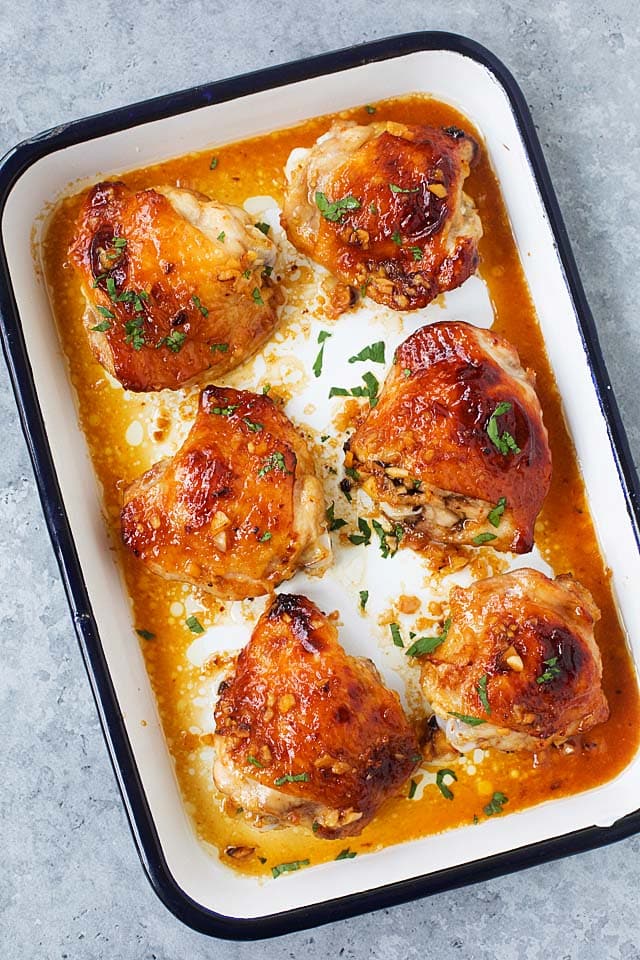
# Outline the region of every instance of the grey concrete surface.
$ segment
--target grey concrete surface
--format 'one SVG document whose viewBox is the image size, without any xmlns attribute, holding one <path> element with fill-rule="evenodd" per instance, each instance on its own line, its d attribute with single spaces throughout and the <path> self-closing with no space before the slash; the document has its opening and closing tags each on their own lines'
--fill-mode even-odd
<svg viewBox="0 0 640 960">
<path fill-rule="evenodd" d="M 266 943 L 235 945 L 207 939 L 182 927 L 155 898 L 137 860 L 106 752 L 41 512 L 4 365 L 0 365 L 0 413 L 3 430 L 0 461 L 0 727 L 2 734 L 0 793 L 0 948 L 4 960 L 50 958 L 175 960 L 209 958 L 370 958 L 376 960 L 433 957 L 575 960 L 640 958 L 640 839 L 630 839 L 608 848 L 404 906 Z M 399 32 L 432 28 L 464 33 L 489 46 L 515 72 L 533 112 L 595 318 L 635 458 L 640 454 L 640 321 L 637 308 L 640 291 L 637 234 L 640 217 L 640 19 L 636 0 L 584 3 L 573 0 L 460 0 L 456 2 L 372 0 L 267 3 L 105 1 L 2 2 L 0 6 L 0 151 L 50 125 L 198 83 Z"/>
</svg>

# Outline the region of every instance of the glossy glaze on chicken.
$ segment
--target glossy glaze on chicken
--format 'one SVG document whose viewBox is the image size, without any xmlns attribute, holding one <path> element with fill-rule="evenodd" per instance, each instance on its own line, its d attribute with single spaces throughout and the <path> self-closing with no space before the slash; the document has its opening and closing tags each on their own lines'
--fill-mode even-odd
<svg viewBox="0 0 640 960">
<path fill-rule="evenodd" d="M 172 580 L 193 583 L 224 599 L 241 599 L 268 593 L 302 566 L 323 563 L 331 554 L 325 538 L 324 497 L 309 450 L 294 426 L 267 396 L 210 385 L 202 391 L 196 420 L 182 448 L 172 457 L 161 461 L 128 486 L 121 518 L 122 540 L 137 557 L 159 575 Z"/>
<path fill-rule="evenodd" d="M 388 122 L 361 126 L 347 120 L 335 124 L 309 151 L 295 152 L 289 166 L 289 183 L 285 197 L 282 220 L 292 244 L 343 280 L 378 302 L 402 311 L 424 307 L 441 293 L 458 287 L 475 271 L 478 261 L 477 245 L 483 231 L 473 203 L 462 189 L 478 149 L 474 141 L 457 127 L 437 128 Z"/>
<path fill-rule="evenodd" d="M 359 834 L 386 798 L 397 793 L 420 761 L 418 743 L 396 694 L 384 686 L 372 661 L 347 655 L 340 644 L 334 624 L 306 597 L 280 594 L 258 621 L 249 643 L 238 656 L 232 676 L 222 683 L 215 711 L 216 735 L 214 777 L 218 789 L 246 810 L 289 824 L 298 824 L 313 828 L 315 835 L 329 839 Z"/>
<path fill-rule="evenodd" d="M 535 520 L 548 491 L 551 477 L 551 457 L 540 405 L 534 389 L 534 375 L 522 368 L 516 350 L 502 337 L 462 322 L 440 322 L 419 329 L 399 346 L 377 405 L 366 416 L 346 445 L 346 465 L 390 519 L 406 524 L 416 538 L 470 545 L 489 543 L 497 550 L 525 553 L 532 549 Z"/>
<path fill-rule="evenodd" d="M 133 192 L 122 182 L 103 182 L 92 188 L 81 209 L 69 258 L 82 276 L 82 290 L 86 302 L 85 325 L 95 357 L 127 390 L 146 391 L 177 388 L 208 371 L 211 377 L 227 372 L 245 360 L 272 334 L 279 294 L 269 279 L 277 256 L 275 246 L 241 209 L 186 190 L 167 186 Z"/>
<path fill-rule="evenodd" d="M 601 656 L 594 637 L 594 625 L 601 615 L 588 590 L 568 575 L 552 580 L 536 570 L 526 568 L 476 582 L 466 588 L 455 588 L 451 591 L 449 616 L 442 643 L 431 653 L 421 658 L 421 681 L 425 697 L 437 715 L 452 745 L 463 752 L 479 747 L 492 747 L 502 751 L 537 750 L 584 732 L 607 719 L 610 712 L 601 686 L 602 670 Z"/>
</svg>

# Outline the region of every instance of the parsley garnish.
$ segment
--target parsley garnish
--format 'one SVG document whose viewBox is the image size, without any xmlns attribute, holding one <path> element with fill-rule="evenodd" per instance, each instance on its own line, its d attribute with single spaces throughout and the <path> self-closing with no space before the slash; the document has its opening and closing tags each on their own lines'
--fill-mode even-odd
<svg viewBox="0 0 640 960">
<path fill-rule="evenodd" d="M 492 799 L 489 804 L 488 804 L 483 808 L 486 815 L 491 816 L 503 812 L 502 808 L 508 801 L 508 797 L 500 792 L 494 792 Z"/>
<path fill-rule="evenodd" d="M 272 875 L 274 879 L 279 877 L 283 873 L 295 871 L 310 864 L 310 859 L 299 860 L 280 864 L 271 868 Z"/>
<path fill-rule="evenodd" d="M 256 757 L 252 755 L 247 755 L 247 762 L 259 768 L 264 768 L 264 766 Z"/>
<path fill-rule="evenodd" d="M 295 782 L 308 782 L 310 778 L 308 773 L 304 772 L 302 773 L 293 775 L 289 774 L 283 776 L 278 778 L 274 782 L 275 786 L 280 786 L 286 783 Z"/>
<path fill-rule="evenodd" d="M 243 278 L 248 279 L 251 275 L 251 269 L 246 269 L 242 274 Z"/>
<path fill-rule="evenodd" d="M 350 196 L 331 202 L 329 201 L 324 193 L 318 191 L 315 194 L 315 202 L 322 216 L 327 220 L 331 222 L 341 222 L 347 211 L 351 210 L 360 209 L 361 203 L 355 197 Z"/>
<path fill-rule="evenodd" d="M 253 225 L 259 230 L 266 236 L 267 236 L 270 230 L 270 224 L 263 222 L 258 222 Z"/>
<path fill-rule="evenodd" d="M 271 389 L 271 383 L 267 383 L 263 386 L 262 391 L 262 395 L 267 396 L 269 393 Z"/>
<path fill-rule="evenodd" d="M 350 848 L 346 848 L 341 851 L 335 858 L 336 861 L 355 858 L 357 854 L 355 851 L 350 851 Z"/>
<path fill-rule="evenodd" d="M 409 247 L 409 249 L 412 254 L 415 261 L 419 261 L 423 258 L 423 253 L 420 247 L 416 246 Z"/>
<path fill-rule="evenodd" d="M 369 213 L 374 216 L 378 215 L 378 209 L 375 203 L 373 201 L 369 206 Z"/>
<path fill-rule="evenodd" d="M 361 479 L 360 474 L 355 468 L 351 467 L 345 467 L 344 470 L 346 476 L 357 482 Z"/>
<path fill-rule="evenodd" d="M 507 501 L 505 497 L 500 497 L 496 504 L 487 516 L 488 521 L 493 527 L 497 528 L 500 524 L 500 520 L 505 510 Z"/>
<path fill-rule="evenodd" d="M 360 607 L 363 612 L 365 611 L 369 596 L 369 592 L 367 590 L 359 591 Z"/>
<path fill-rule="evenodd" d="M 487 689 L 488 675 L 484 674 L 480 679 L 477 686 L 477 690 L 479 698 L 487 714 L 491 714 L 491 708 L 489 703 Z"/>
<path fill-rule="evenodd" d="M 206 318 L 209 312 L 207 308 L 202 304 L 199 298 L 195 294 L 190 298 L 194 304 L 200 312 L 202 316 Z"/>
<path fill-rule="evenodd" d="M 444 623 L 441 633 L 435 637 L 422 637 L 416 640 L 407 650 L 406 655 L 414 657 L 421 656 L 432 652 L 446 640 L 452 622 L 451 618 L 447 618 Z"/>
<path fill-rule="evenodd" d="M 111 299 L 114 300 L 117 298 L 117 290 L 116 286 L 115 281 L 112 277 L 106 277 L 106 286 L 107 292 Z"/>
<path fill-rule="evenodd" d="M 410 368 L 404 368 L 403 370 L 403 374 L 405 378 L 409 378 L 411 376 L 411 372 Z"/>
<path fill-rule="evenodd" d="M 445 776 L 451 777 L 453 781 L 457 781 L 457 777 L 454 771 L 447 768 L 437 770 L 436 779 L 436 784 L 444 797 L 449 800 L 454 800 L 454 795 L 450 788 L 444 783 Z"/>
<path fill-rule="evenodd" d="M 539 684 L 550 682 L 560 676 L 561 670 L 557 664 L 559 659 L 557 656 L 544 661 L 543 662 L 547 668 L 541 675 L 536 678 L 536 682 Z"/>
<path fill-rule="evenodd" d="M 261 306 L 265 304 L 264 303 L 259 287 L 255 287 L 252 292 L 252 298 L 256 304 Z"/>
<path fill-rule="evenodd" d="M 472 539 L 472 543 L 475 545 L 482 545 L 482 544 L 496 539 L 496 535 L 488 532 L 484 532 L 479 534 Z"/>
<path fill-rule="evenodd" d="M 376 107 L 368 104 L 365 107 L 367 114 L 372 115 L 376 113 Z"/>
<path fill-rule="evenodd" d="M 286 474 L 291 473 L 286 468 L 283 452 L 276 451 L 271 453 L 258 473 L 258 477 L 262 477 L 273 470 L 277 469 Z"/>
<path fill-rule="evenodd" d="M 362 375 L 365 386 L 357 386 L 349 389 L 338 387 L 331 387 L 329 394 L 329 398 L 336 396 L 368 397 L 371 408 L 376 406 L 378 402 L 378 395 L 379 384 L 376 378 L 370 371 Z"/>
<path fill-rule="evenodd" d="M 487 434 L 494 445 L 503 456 L 507 456 L 511 450 L 515 455 L 521 452 L 514 439 L 506 430 L 500 436 L 497 420 L 497 418 L 512 409 L 512 404 L 506 400 L 497 405 L 488 422 L 486 429 Z"/>
<path fill-rule="evenodd" d="M 210 351 L 213 352 L 219 351 L 222 352 L 227 352 L 229 349 L 229 343 L 214 343 L 210 345 Z"/>
<path fill-rule="evenodd" d="M 483 725 L 486 721 L 480 718 L 462 714 L 457 712 L 449 711 L 449 715 L 454 717 L 458 719 L 462 722 L 468 725 L 473 726 Z"/>
<path fill-rule="evenodd" d="M 355 545 L 369 545 L 371 538 L 371 529 L 367 521 L 360 517 L 357 522 L 361 534 L 351 534 L 347 537 L 351 543 Z"/>
<path fill-rule="evenodd" d="M 127 245 L 127 241 L 126 238 L 114 236 L 112 240 L 113 246 L 121 253 Z"/>
<path fill-rule="evenodd" d="M 347 521 L 341 518 L 337 518 L 334 516 L 335 502 L 332 502 L 326 510 L 326 518 L 329 531 L 334 531 L 339 529 L 346 525 Z"/>
<path fill-rule="evenodd" d="M 259 538 L 259 542 L 265 542 L 269 541 L 272 537 L 272 536 L 271 532 L 267 531 Z"/>
<path fill-rule="evenodd" d="M 419 192 L 420 187 L 412 188 L 404 188 L 392 183 L 388 184 L 390 191 L 394 194 L 411 194 Z"/>
<path fill-rule="evenodd" d="M 237 408 L 240 404 L 231 404 L 224 407 L 215 407 L 211 408 L 211 413 L 222 416 L 229 417 Z"/>
<path fill-rule="evenodd" d="M 390 630 L 392 638 L 393 644 L 398 647 L 404 648 L 404 644 L 401 636 L 400 629 L 398 624 L 394 622 L 390 624 Z"/>
<path fill-rule="evenodd" d="M 397 553 L 404 532 L 401 524 L 395 524 L 392 531 L 386 531 L 378 521 L 373 518 L 372 525 L 379 538 L 381 554 L 383 558 L 392 557 Z M 395 545 L 389 545 L 389 537 L 395 540 Z"/>
<path fill-rule="evenodd" d="M 251 432 L 257 433 L 263 430 L 263 424 L 256 422 L 252 421 L 247 417 L 243 417 L 242 419 L 245 424 Z"/>
<path fill-rule="evenodd" d="M 412 778 L 410 782 L 410 786 L 408 795 L 408 799 L 413 799 L 417 790 L 418 785 L 417 781 Z"/>
<path fill-rule="evenodd" d="M 143 639 L 148 641 L 152 641 L 156 638 L 155 634 L 145 629 L 136 629 L 136 633 Z"/>
<path fill-rule="evenodd" d="M 99 314 L 108 319 L 115 319 L 115 315 L 107 308 L 98 304 L 95 308 Z"/>
<path fill-rule="evenodd" d="M 317 356 L 312 367 L 312 369 L 316 378 L 320 377 L 322 371 L 324 346 L 325 341 L 332 336 L 332 334 L 323 330 L 318 335 L 317 343 L 321 345 Z"/>
<path fill-rule="evenodd" d="M 217 238 L 218 241 L 223 242 L 225 241 L 226 234 L 225 231 L 221 231 Z"/>
<path fill-rule="evenodd" d="M 214 156 L 211 160 L 209 169 L 212 170 L 216 169 L 216 166 L 217 168 L 219 162 L 218 158 Z"/>
<path fill-rule="evenodd" d="M 158 346 L 166 345 L 168 349 L 177 354 L 181 349 L 186 338 L 186 334 L 177 330 L 173 330 L 169 335 L 161 340 Z"/>
<path fill-rule="evenodd" d="M 91 328 L 92 331 L 105 332 L 111 328 L 111 324 L 108 320 L 104 320 L 99 323 Z"/>
<path fill-rule="evenodd" d="M 145 343 L 145 337 L 142 329 L 143 325 L 143 318 L 137 317 L 125 323 L 125 331 L 126 335 L 125 340 L 126 344 L 131 344 L 134 350 L 139 351 Z"/>
<path fill-rule="evenodd" d="M 195 634 L 201 634 L 205 632 L 204 629 L 196 616 L 192 615 L 186 619 L 185 623 L 191 632 Z"/>
<path fill-rule="evenodd" d="M 349 364 L 359 362 L 370 361 L 381 364 L 385 364 L 385 345 L 384 341 L 378 341 L 365 347 L 357 354 L 349 358 Z"/>
<path fill-rule="evenodd" d="M 401 246 L 403 241 L 402 242 L 402 237 L 400 233 L 396 230 L 392 235 L 391 239 L 396 245 Z"/>
<path fill-rule="evenodd" d="M 263 277 L 267 277 L 267 278 L 271 277 L 273 271 L 273 267 L 268 265 L 267 265 L 263 267 L 262 275 Z"/>
</svg>

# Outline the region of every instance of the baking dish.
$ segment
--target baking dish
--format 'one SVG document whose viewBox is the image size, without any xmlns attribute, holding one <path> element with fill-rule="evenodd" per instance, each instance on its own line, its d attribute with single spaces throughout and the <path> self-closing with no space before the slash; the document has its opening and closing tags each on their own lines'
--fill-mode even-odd
<svg viewBox="0 0 640 960">
<path fill-rule="evenodd" d="M 296 883 L 260 885 L 217 867 L 197 844 L 182 806 L 159 725 L 139 723 L 154 710 L 144 665 L 129 643 L 128 609 L 114 609 L 113 597 L 121 592 L 98 509 L 94 477 L 81 434 L 74 428 L 75 410 L 44 292 L 34 272 L 31 254 L 32 227 L 46 203 L 65 190 L 68 180 L 90 181 L 100 175 L 248 136 L 357 103 L 418 90 L 458 105 L 483 131 L 503 191 L 581 465 L 604 556 L 613 573 L 613 582 L 628 635 L 636 638 L 640 609 L 632 588 L 638 574 L 637 485 L 593 329 L 529 116 L 514 81 L 492 56 L 469 41 L 440 34 L 419 34 L 390 40 L 199 89 L 71 125 L 18 147 L 6 160 L 1 171 L 3 268 L 7 274 L 2 304 L 5 347 L 47 517 L 103 723 L 138 847 L 156 891 L 177 915 L 200 930 L 230 937 L 262 937 L 388 904 L 617 838 L 638 828 L 632 801 L 640 775 L 637 759 L 615 781 L 593 791 L 485 825 L 473 833 L 458 831 L 382 851 L 339 872 L 330 864 L 296 876 Z"/>
</svg>

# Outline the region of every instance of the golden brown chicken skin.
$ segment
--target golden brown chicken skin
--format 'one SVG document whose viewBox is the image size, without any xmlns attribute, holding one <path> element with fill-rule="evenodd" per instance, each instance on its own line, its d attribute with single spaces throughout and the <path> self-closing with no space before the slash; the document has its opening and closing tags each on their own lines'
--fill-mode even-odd
<svg viewBox="0 0 640 960">
<path fill-rule="evenodd" d="M 93 353 L 106 370 L 127 389 L 137 391 L 173 390 L 208 371 L 210 376 L 222 374 L 244 361 L 270 336 L 277 321 L 275 308 L 280 294 L 268 279 L 275 262 L 275 247 L 242 210 L 178 188 L 162 187 L 133 192 L 122 182 L 102 182 L 90 190 L 80 212 L 69 258 L 82 277 L 82 289 L 87 305 L 85 324 Z"/>
<path fill-rule="evenodd" d="M 359 834 L 386 798 L 395 794 L 420 762 L 418 741 L 404 714 L 398 696 L 383 685 L 372 662 L 347 655 L 339 643 L 335 625 L 305 596 L 280 594 L 259 620 L 249 643 L 238 656 L 232 677 L 222 683 L 215 710 L 217 758 L 213 769 L 217 787 L 245 809 L 286 823 L 312 827 L 317 836 L 329 839 Z"/>
<path fill-rule="evenodd" d="M 121 518 L 122 539 L 132 552 L 161 577 L 196 584 L 219 597 L 234 600 L 266 594 L 302 566 L 327 560 L 330 548 L 322 541 L 325 529 L 323 493 L 307 446 L 292 424 L 268 397 L 211 385 L 202 391 L 196 420 L 184 444 L 175 456 L 161 461 L 128 486 Z"/>
<path fill-rule="evenodd" d="M 523 568 L 503 575 L 481 580 L 466 588 L 453 588 L 450 598 L 450 612 L 444 641 L 431 653 L 421 657 L 421 681 L 425 696 L 440 720 L 452 745 L 463 751 L 478 747 L 492 747 L 502 750 L 538 750 L 584 732 L 608 719 L 609 711 L 601 686 L 602 670 L 601 656 L 594 637 L 594 625 L 601 614 L 588 590 L 568 575 L 552 580 L 536 570 Z"/>
<path fill-rule="evenodd" d="M 391 520 L 403 523 L 414 539 L 473 545 L 489 544 L 498 551 L 528 552 L 533 544 L 534 524 L 551 482 L 551 455 L 532 373 L 522 369 L 516 350 L 504 338 L 462 322 L 440 322 L 419 329 L 398 348 L 377 405 L 368 414 L 346 445 L 346 465 Z"/>
<path fill-rule="evenodd" d="M 459 287 L 476 269 L 482 226 L 472 201 L 463 193 L 463 184 L 479 148 L 463 131 L 453 127 L 442 129 L 389 122 L 361 126 L 346 120 L 335 124 L 291 170 L 281 220 L 293 245 L 342 279 L 380 303 L 401 311 L 424 307 L 441 293 Z"/>
</svg>

